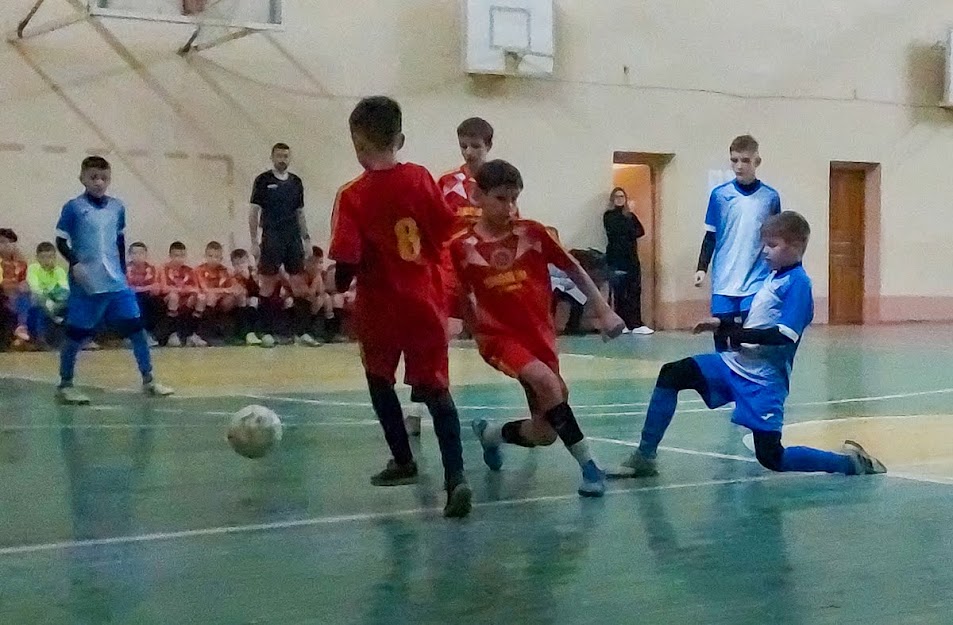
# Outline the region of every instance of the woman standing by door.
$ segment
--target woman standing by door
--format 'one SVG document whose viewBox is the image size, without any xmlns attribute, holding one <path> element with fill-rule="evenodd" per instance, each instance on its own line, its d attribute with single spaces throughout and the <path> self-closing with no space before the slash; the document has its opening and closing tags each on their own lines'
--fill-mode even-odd
<svg viewBox="0 0 953 625">
<path fill-rule="evenodd" d="M 615 187 L 610 196 L 610 207 L 604 214 L 603 220 L 608 242 L 606 253 L 606 260 L 610 275 L 610 285 L 615 312 L 623 319 L 626 325 L 625 333 L 642 334 L 651 334 L 655 331 L 643 324 L 641 309 L 641 269 L 637 247 L 637 240 L 646 234 L 644 228 L 636 215 L 631 211 L 626 191 L 620 187 Z"/>
</svg>

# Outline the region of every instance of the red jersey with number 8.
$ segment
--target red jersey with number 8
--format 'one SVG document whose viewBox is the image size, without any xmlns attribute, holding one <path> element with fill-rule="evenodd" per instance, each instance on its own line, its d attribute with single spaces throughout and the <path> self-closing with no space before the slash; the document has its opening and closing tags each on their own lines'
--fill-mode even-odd
<svg viewBox="0 0 953 625">
<path fill-rule="evenodd" d="M 403 301 L 435 300 L 442 305 L 442 289 L 435 269 L 444 245 L 453 233 L 456 217 L 445 201 L 430 173 L 422 166 L 405 162 L 387 170 L 369 171 L 340 189 L 335 203 L 329 257 L 335 261 L 357 265 L 358 309 L 362 299 L 375 307 L 379 302 L 388 308 L 375 310 L 381 316 L 400 309 Z"/>
</svg>

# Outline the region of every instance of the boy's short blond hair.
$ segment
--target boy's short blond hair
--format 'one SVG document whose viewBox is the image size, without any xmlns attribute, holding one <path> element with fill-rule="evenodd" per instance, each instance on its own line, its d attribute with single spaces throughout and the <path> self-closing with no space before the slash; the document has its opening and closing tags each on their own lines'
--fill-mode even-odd
<svg viewBox="0 0 953 625">
<path fill-rule="evenodd" d="M 776 215 L 769 217 L 761 227 L 761 237 L 774 236 L 779 237 L 788 243 L 806 245 L 810 237 L 810 225 L 802 215 L 794 211 L 784 211 Z"/>
<path fill-rule="evenodd" d="M 748 153 L 757 153 L 759 150 L 759 143 L 754 137 L 749 134 L 745 134 L 737 137 L 732 141 L 729 148 L 729 152 Z"/>
</svg>

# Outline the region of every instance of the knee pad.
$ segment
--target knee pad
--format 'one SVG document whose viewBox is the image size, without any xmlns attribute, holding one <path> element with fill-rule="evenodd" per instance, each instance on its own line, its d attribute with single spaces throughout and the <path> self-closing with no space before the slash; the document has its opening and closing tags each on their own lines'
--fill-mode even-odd
<svg viewBox="0 0 953 625">
<path fill-rule="evenodd" d="M 116 321 L 113 325 L 115 332 L 122 338 L 128 338 L 144 329 L 143 323 L 141 318 Z"/>
<path fill-rule="evenodd" d="M 781 444 L 781 434 L 768 432 L 753 432 L 756 459 L 764 467 L 772 471 L 781 471 L 782 460 L 784 452 L 784 448 Z"/>
<path fill-rule="evenodd" d="M 686 358 L 679 361 L 667 363 L 661 367 L 657 382 L 658 387 L 680 390 L 687 388 L 695 388 L 699 382 L 704 380 L 697 363 L 693 358 Z"/>
<path fill-rule="evenodd" d="M 79 328 L 67 325 L 65 329 L 65 335 L 70 339 L 77 342 L 81 342 L 92 338 L 95 334 L 95 330 Z"/>
</svg>

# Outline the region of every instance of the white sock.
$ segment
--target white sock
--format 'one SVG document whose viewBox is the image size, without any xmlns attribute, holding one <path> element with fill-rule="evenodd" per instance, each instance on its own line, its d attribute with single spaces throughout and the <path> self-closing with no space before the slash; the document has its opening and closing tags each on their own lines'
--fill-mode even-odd
<svg viewBox="0 0 953 625">
<path fill-rule="evenodd" d="M 589 462 L 593 460 L 588 445 L 587 440 L 584 439 L 573 445 L 566 448 L 576 460 L 582 469 Z"/>
<path fill-rule="evenodd" d="M 489 423 L 483 434 L 483 441 L 488 444 L 495 445 L 500 445 L 504 443 L 502 433 L 503 423 Z"/>
</svg>

